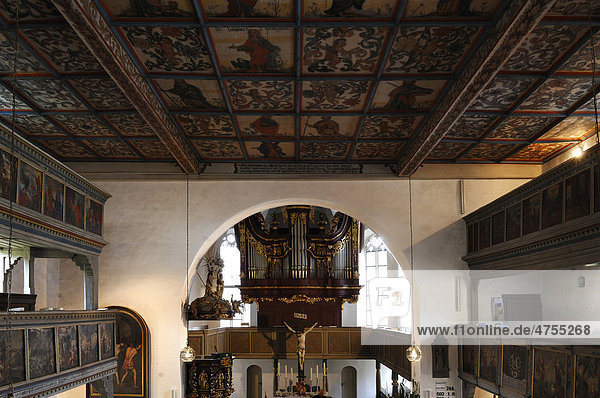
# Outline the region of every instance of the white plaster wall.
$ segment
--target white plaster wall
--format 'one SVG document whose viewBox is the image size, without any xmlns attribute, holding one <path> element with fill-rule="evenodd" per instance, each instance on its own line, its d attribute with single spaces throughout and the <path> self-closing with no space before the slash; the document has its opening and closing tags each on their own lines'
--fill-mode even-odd
<svg viewBox="0 0 600 398">
<path fill-rule="evenodd" d="M 59 281 L 58 306 L 66 310 L 81 310 L 85 308 L 84 303 L 84 273 L 71 259 L 59 259 Z"/>
<path fill-rule="evenodd" d="M 172 388 L 180 389 L 181 373 L 178 351 L 185 343 L 185 333 L 180 312 L 185 282 L 186 263 L 185 248 L 185 181 L 109 181 L 103 180 L 95 183 L 113 195 L 105 207 L 104 237 L 110 242 L 100 257 L 99 288 L 99 306 L 122 305 L 137 311 L 149 324 L 151 347 L 151 392 L 153 397 L 169 398 Z M 408 225 L 408 185 L 407 180 L 363 181 L 207 181 L 191 181 L 190 224 L 190 258 L 202 256 L 218 236 L 236 222 L 260 210 L 291 203 L 315 204 L 340 210 L 359 219 L 383 237 L 402 267 L 406 268 L 409 242 Z M 464 253 L 464 226 L 461 221 L 459 183 L 455 180 L 428 180 L 413 182 L 415 267 L 433 267 L 439 269 L 464 268 L 460 258 Z M 467 212 L 474 210 L 500 195 L 522 184 L 524 180 L 478 180 L 465 183 Z M 453 307 L 453 287 L 435 291 L 440 300 L 437 313 L 440 318 Z M 423 387 L 433 381 L 425 377 L 431 364 L 422 360 Z"/>
</svg>

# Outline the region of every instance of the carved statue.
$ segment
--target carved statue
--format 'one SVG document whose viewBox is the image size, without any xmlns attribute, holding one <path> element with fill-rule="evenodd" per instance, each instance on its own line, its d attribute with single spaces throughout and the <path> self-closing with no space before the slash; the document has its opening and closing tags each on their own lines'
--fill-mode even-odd
<svg viewBox="0 0 600 398">
<path fill-rule="evenodd" d="M 312 327 L 307 330 L 302 332 L 296 331 L 292 328 L 284 321 L 284 324 L 291 332 L 295 334 L 298 340 L 297 347 L 297 351 L 299 367 L 299 371 L 304 371 L 304 359 L 306 348 L 306 334 L 313 330 L 317 326 L 318 322 L 316 322 Z"/>
<path fill-rule="evenodd" d="M 233 297 L 231 302 L 222 298 L 224 287 L 224 281 L 222 271 L 224 264 L 222 259 L 218 257 L 210 257 L 206 259 L 207 279 L 205 286 L 205 291 L 203 296 L 194 300 L 191 304 L 189 308 L 191 315 L 191 319 L 231 319 L 237 313 L 241 313 L 241 302 L 234 302 Z"/>
</svg>

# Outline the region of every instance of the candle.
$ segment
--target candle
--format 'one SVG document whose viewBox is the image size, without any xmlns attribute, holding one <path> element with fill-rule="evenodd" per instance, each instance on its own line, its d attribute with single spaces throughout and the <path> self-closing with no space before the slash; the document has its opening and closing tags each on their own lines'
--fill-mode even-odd
<svg viewBox="0 0 600 398">
<path fill-rule="evenodd" d="M 277 376 L 280 376 L 280 364 L 278 361 L 277 370 Z"/>
<path fill-rule="evenodd" d="M 323 364 L 323 376 L 327 376 L 327 367 L 325 361 Z"/>
<path fill-rule="evenodd" d="M 293 369 L 289 369 L 291 370 L 291 379 L 290 377 L 292 385 L 294 384 L 293 379 L 294 381 L 294 374 Z"/>
<path fill-rule="evenodd" d="M 316 377 L 317 381 L 319 377 L 319 367 L 320 366 L 316 365 Z"/>
<path fill-rule="evenodd" d="M 310 371 L 310 380 L 312 384 L 313 376 L 313 371 L 311 366 Z"/>
<path fill-rule="evenodd" d="M 288 373 L 287 364 L 286 366 L 285 364 L 285 376 L 287 379 Z"/>
</svg>

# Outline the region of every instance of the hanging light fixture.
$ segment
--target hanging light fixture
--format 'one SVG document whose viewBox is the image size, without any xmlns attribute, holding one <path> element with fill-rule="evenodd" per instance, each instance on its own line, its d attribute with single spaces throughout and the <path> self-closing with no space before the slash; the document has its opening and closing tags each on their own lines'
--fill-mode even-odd
<svg viewBox="0 0 600 398">
<path fill-rule="evenodd" d="M 415 342 L 415 322 L 414 299 L 414 272 L 413 249 L 413 227 L 412 204 L 412 184 L 411 177 L 409 177 L 409 217 L 410 239 L 410 258 L 411 280 L 411 308 L 412 316 L 411 339 L 411 345 L 407 348 L 406 353 L 407 359 L 411 362 L 418 362 L 422 357 L 422 352 Z"/>
<path fill-rule="evenodd" d="M 184 309 L 185 309 L 186 337 L 186 346 L 181 349 L 180 354 L 180 359 L 184 362 L 192 362 L 195 358 L 196 354 L 194 349 L 189 346 L 189 340 L 188 336 L 189 332 L 189 320 L 187 312 L 189 305 L 189 279 L 188 275 L 189 253 L 189 175 L 186 175 L 186 264 L 185 268 L 186 276 L 186 296 Z"/>
</svg>

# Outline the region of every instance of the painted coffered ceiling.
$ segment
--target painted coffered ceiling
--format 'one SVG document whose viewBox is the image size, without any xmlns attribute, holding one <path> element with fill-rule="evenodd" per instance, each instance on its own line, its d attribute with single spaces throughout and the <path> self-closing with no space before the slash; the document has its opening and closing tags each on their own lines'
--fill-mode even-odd
<svg viewBox="0 0 600 398">
<path fill-rule="evenodd" d="M 205 163 L 386 164 L 399 175 L 409 175 L 422 163 L 543 163 L 595 134 L 592 77 L 592 41 L 600 65 L 600 2 L 585 0 L 301 0 L 21 0 L 17 22 L 16 0 L 0 0 L 0 123 L 10 128 L 13 118 L 12 106 L 15 93 L 14 130 L 63 161 L 178 162 L 184 171 L 197 173 Z M 18 42 L 16 81 L 12 78 L 15 37 Z"/>
</svg>

